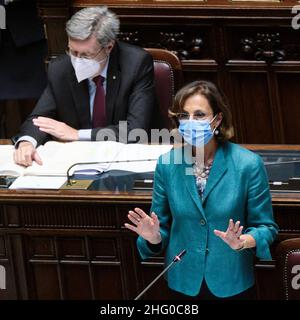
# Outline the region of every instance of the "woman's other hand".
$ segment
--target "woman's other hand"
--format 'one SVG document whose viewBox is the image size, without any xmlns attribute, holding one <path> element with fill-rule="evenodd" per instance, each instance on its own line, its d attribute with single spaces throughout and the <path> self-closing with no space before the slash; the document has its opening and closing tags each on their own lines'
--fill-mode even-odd
<svg viewBox="0 0 300 320">
<path fill-rule="evenodd" d="M 214 230 L 215 235 L 219 237 L 234 250 L 238 250 L 243 248 L 245 244 L 245 239 L 242 238 L 244 237 L 240 237 L 242 233 L 243 227 L 244 226 L 240 226 L 240 221 L 237 221 L 235 224 L 231 218 L 229 222 L 226 232 L 223 232 L 219 230 Z"/>
<path fill-rule="evenodd" d="M 135 232 L 149 242 L 153 244 L 157 244 L 161 242 L 161 238 L 159 225 L 159 221 L 157 216 L 153 211 L 150 216 L 146 214 L 143 210 L 139 208 L 135 208 L 134 211 L 129 211 L 128 217 L 132 224 L 124 223 L 125 227 Z"/>
</svg>

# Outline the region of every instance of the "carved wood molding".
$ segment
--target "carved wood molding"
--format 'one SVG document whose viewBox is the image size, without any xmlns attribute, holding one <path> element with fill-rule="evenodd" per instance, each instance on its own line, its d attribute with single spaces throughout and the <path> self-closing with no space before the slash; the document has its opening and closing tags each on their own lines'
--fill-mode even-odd
<svg viewBox="0 0 300 320">
<path fill-rule="evenodd" d="M 132 44 L 141 46 L 141 47 L 166 49 L 176 54 L 179 58 L 183 60 L 196 59 L 200 59 L 203 50 L 204 44 L 203 38 L 199 35 L 192 36 L 188 34 L 188 32 L 183 31 L 175 32 L 160 31 L 157 29 L 152 32 L 152 39 L 150 40 L 145 38 L 143 32 L 135 30 L 136 31 L 121 31 L 118 37 L 120 41 L 126 42 Z"/>
<path fill-rule="evenodd" d="M 246 37 L 241 39 L 242 52 L 244 53 L 245 57 L 259 61 L 263 60 L 264 61 L 269 64 L 278 61 L 283 61 L 287 59 L 287 54 L 286 50 L 282 46 L 280 33 L 257 33 L 255 37 Z"/>
</svg>

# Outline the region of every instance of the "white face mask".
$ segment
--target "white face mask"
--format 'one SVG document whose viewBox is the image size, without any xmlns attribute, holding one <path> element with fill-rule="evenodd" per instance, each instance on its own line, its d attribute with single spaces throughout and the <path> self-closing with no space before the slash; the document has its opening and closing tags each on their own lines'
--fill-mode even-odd
<svg viewBox="0 0 300 320">
<path fill-rule="evenodd" d="M 78 82 L 80 82 L 86 79 L 91 78 L 99 74 L 101 70 L 101 63 L 102 63 L 108 58 L 106 57 L 102 59 L 103 60 L 98 61 L 91 59 L 81 58 L 71 55 L 71 62 L 75 71 L 75 72 Z"/>
</svg>

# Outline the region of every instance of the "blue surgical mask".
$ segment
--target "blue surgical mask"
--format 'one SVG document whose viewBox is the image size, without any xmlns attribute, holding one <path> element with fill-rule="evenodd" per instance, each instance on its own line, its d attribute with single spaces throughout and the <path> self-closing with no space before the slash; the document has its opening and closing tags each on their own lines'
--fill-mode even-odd
<svg viewBox="0 0 300 320">
<path fill-rule="evenodd" d="M 191 145 L 198 147 L 202 147 L 208 143 L 212 138 L 214 134 L 214 133 L 211 129 L 210 125 L 212 122 L 216 117 L 216 115 L 211 121 L 205 120 L 180 120 L 179 122 L 179 126 L 178 130 L 180 134 L 184 139 L 185 141 Z"/>
</svg>

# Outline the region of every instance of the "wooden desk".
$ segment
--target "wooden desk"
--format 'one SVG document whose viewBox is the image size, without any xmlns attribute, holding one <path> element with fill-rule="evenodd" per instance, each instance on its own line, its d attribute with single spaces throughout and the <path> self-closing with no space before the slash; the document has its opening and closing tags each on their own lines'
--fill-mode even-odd
<svg viewBox="0 0 300 320">
<path fill-rule="evenodd" d="M 50 191 L 28 191 L 0 190 L 0 264 L 5 267 L 7 275 L 7 290 L 0 290 L 0 299 L 133 299 L 162 269 L 163 257 L 157 257 L 143 263 L 140 259 L 135 244 L 136 236 L 123 227 L 128 210 L 138 206 L 148 211 L 151 203 L 151 192 L 70 191 L 66 190 Z M 281 228 L 278 238 L 272 249 L 283 239 L 300 236 L 300 196 L 296 194 L 282 194 L 273 195 L 273 204 L 275 219 Z M 261 261 L 256 263 L 257 286 L 259 297 L 268 299 L 279 298 L 278 279 L 275 261 L 265 263 Z M 165 281 L 161 280 L 145 297 L 149 299 L 165 299 L 169 296 Z M 300 146 L 266 146 L 272 149 L 286 150 L 291 147 L 300 151 Z M 246 145 L 251 149 L 256 149 L 262 146 Z"/>
<path fill-rule="evenodd" d="M 10 139 L 0 139 L 0 145 L 11 145 L 12 143 Z"/>
<path fill-rule="evenodd" d="M 123 227 L 129 209 L 138 206 L 147 210 L 151 202 L 151 194 L 115 194 L 102 192 L 82 191 L 18 191 L 0 190 L 0 264 L 6 268 L 7 274 L 7 290 L 0 290 L 0 298 L 6 299 L 130 299 L 136 296 L 161 268 L 162 258 L 153 259 L 154 264 L 140 263 L 135 247 L 135 236 Z M 163 292 L 159 291 L 155 296 L 163 296 Z"/>
</svg>

